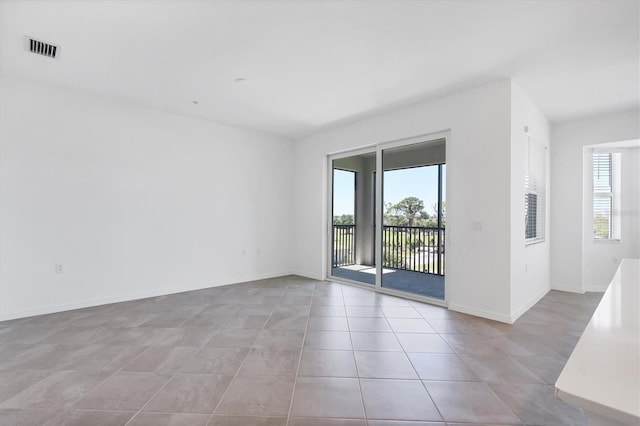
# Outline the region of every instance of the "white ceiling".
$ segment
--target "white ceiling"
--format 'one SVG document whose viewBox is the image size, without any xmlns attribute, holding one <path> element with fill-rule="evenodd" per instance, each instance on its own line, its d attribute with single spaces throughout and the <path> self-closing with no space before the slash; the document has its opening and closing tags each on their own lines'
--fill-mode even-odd
<svg viewBox="0 0 640 426">
<path fill-rule="evenodd" d="M 639 0 L 586 0 L 346 1 L 204 1 L 180 0 L 168 1 L 18 1 L 0 0 L 0 74 L 25 76 L 60 86 L 81 89 L 152 107 L 294 138 L 345 122 L 512 76 L 552 122 L 638 106 L 639 100 L 640 4 Z M 24 47 L 25 34 L 62 46 L 60 58 L 53 60 L 28 53 Z M 247 79 L 237 84 L 235 78 Z"/>
</svg>

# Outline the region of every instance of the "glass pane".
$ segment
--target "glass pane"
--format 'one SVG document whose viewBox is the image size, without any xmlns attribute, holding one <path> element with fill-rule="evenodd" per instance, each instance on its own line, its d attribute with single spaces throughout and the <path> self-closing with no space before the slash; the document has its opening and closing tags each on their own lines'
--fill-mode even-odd
<svg viewBox="0 0 640 426">
<path fill-rule="evenodd" d="M 593 192 L 612 192 L 612 157 L 611 153 L 593 153 Z"/>
<path fill-rule="evenodd" d="M 375 194 L 374 175 L 376 164 L 375 152 L 366 154 L 333 160 L 332 164 L 333 178 L 332 214 L 333 218 L 332 247 L 332 259 L 331 276 L 355 281 L 366 284 L 375 285 L 376 275 L 374 242 L 375 225 L 374 214 Z"/>
<path fill-rule="evenodd" d="M 537 194 L 533 193 L 527 193 L 525 196 L 525 239 L 537 238 L 537 210 L 538 212 Z"/>
<path fill-rule="evenodd" d="M 383 150 L 383 197 L 382 262 L 382 287 L 403 291 L 444 300 L 445 208 L 444 191 L 445 187 L 444 174 L 445 148 L 444 141 L 434 141 Z"/>
<path fill-rule="evenodd" d="M 593 235 L 595 239 L 607 239 L 611 238 L 611 226 L 612 196 L 598 196 L 594 195 L 593 200 Z"/>
</svg>

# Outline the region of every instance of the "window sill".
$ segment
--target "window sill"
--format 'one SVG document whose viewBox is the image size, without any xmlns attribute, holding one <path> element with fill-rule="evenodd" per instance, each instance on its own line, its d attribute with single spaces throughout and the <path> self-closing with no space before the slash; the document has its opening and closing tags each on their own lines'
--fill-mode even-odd
<svg viewBox="0 0 640 426">
<path fill-rule="evenodd" d="M 542 243 L 546 242 L 545 241 L 545 239 L 539 239 L 535 240 L 525 241 L 525 247 Z"/>
<path fill-rule="evenodd" d="M 609 244 L 617 244 L 621 243 L 621 239 L 592 239 L 593 243 L 600 244 L 600 243 Z"/>
</svg>

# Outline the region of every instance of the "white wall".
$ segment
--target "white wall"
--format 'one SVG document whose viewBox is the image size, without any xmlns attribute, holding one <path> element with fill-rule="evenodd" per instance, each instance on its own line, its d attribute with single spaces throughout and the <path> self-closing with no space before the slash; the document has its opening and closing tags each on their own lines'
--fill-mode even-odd
<svg viewBox="0 0 640 426">
<path fill-rule="evenodd" d="M 447 298 L 450 308 L 507 322 L 511 321 L 510 280 L 510 174 L 511 170 L 510 145 L 510 102 L 511 82 L 507 80 L 434 101 L 419 104 L 319 133 L 294 143 L 296 219 L 296 234 L 305 237 L 296 239 L 296 273 L 322 279 L 326 276 L 327 154 L 431 133 L 451 130 L 446 148 L 447 168 Z M 471 230 L 473 222 L 481 222 L 482 229 L 478 231 Z"/>
<path fill-rule="evenodd" d="M 551 161 L 551 288 L 582 293 L 584 291 L 582 266 L 583 260 L 582 246 L 583 226 L 583 147 L 590 145 L 637 139 L 640 137 L 640 113 L 637 109 L 598 117 L 591 117 L 559 124 L 552 126 L 551 137 L 553 144 L 553 153 Z"/>
<path fill-rule="evenodd" d="M 291 222 L 291 142 L 282 139 L 199 120 L 143 108 L 113 100 L 3 77 L 0 83 L 1 198 L 0 203 L 0 320 L 108 302 L 182 291 L 290 273 L 291 242 L 294 235 Z M 64 264 L 63 274 L 55 274 L 54 264 Z"/>
<path fill-rule="evenodd" d="M 639 138 L 638 110 L 555 125 L 552 130 L 553 152 L 550 156 L 550 212 L 546 243 L 525 247 L 522 193 L 524 142 L 524 124 L 548 143 L 548 123 L 517 85 L 507 80 L 335 128 L 294 142 L 204 121 L 143 108 L 113 100 L 3 77 L 0 83 L 0 230 L 0 319 L 187 290 L 295 272 L 317 278 L 326 277 L 327 154 L 442 131 L 451 132 L 447 145 L 447 298 L 450 308 L 511 323 L 549 287 L 583 292 L 582 223 L 583 148 L 587 145 Z M 55 274 L 54 264 L 64 264 L 63 274 Z"/>
<path fill-rule="evenodd" d="M 537 143 L 547 147 L 547 157 L 552 156 L 550 144 L 550 126 L 548 121 L 516 83 L 512 81 L 511 92 L 511 227 L 511 313 L 513 321 L 525 312 L 550 290 L 550 252 L 549 213 L 546 217 L 545 237 L 544 241 L 529 245 L 525 245 L 525 217 L 524 186 L 527 161 L 527 146 L 528 138 L 524 131 L 525 125 Z M 550 201 L 549 194 L 550 186 L 547 178 L 547 189 L 546 206 Z"/>
<path fill-rule="evenodd" d="M 604 291 L 609 285 L 623 258 L 640 258 L 640 165 L 639 148 L 606 148 L 607 144 L 597 146 L 604 149 L 610 149 L 621 154 L 621 213 L 620 217 L 621 231 L 621 240 L 593 240 L 592 179 L 592 147 L 585 147 L 583 154 L 583 181 L 582 248 L 583 256 L 582 267 L 583 287 L 584 291 Z"/>
</svg>

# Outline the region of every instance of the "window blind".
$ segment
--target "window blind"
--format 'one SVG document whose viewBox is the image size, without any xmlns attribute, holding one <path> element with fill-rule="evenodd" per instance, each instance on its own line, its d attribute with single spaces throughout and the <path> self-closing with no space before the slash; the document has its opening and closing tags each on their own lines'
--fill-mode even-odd
<svg viewBox="0 0 640 426">
<path fill-rule="evenodd" d="M 538 143 L 529 136 L 527 143 L 527 163 L 525 177 L 525 241 L 529 243 L 544 241 L 545 237 L 546 195 L 546 147 Z"/>
<path fill-rule="evenodd" d="M 592 163 L 593 212 L 593 235 L 594 239 L 620 239 L 621 230 L 620 211 L 620 205 L 621 201 L 620 192 L 621 179 L 620 175 L 621 163 L 621 154 L 609 152 L 593 152 Z"/>
</svg>

